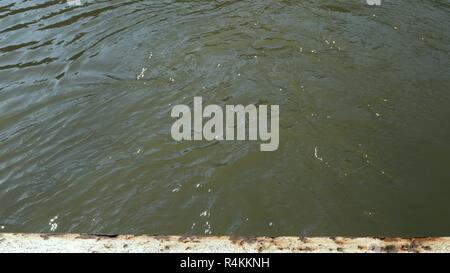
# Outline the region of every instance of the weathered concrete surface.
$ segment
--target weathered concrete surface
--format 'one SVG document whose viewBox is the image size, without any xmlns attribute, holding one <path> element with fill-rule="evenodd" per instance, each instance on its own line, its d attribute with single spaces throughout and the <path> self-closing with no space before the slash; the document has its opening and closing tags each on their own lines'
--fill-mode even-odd
<svg viewBox="0 0 450 273">
<path fill-rule="evenodd" d="M 392 252 L 450 252 L 450 237 L 430 238 L 354 238 L 332 237 L 303 238 L 297 237 L 260 237 L 251 239 L 223 237 L 191 237 L 169 236 L 134 236 L 130 235 L 110 236 L 71 234 L 22 234 L 0 233 L 0 253 L 7 252 L 48 252 L 52 253 L 71 252 L 133 252 L 156 253 L 179 252 L 190 252 L 201 253 L 212 252 L 239 253 L 243 252 L 252 253 L 263 252 L 267 253 L 274 252 Z"/>
</svg>

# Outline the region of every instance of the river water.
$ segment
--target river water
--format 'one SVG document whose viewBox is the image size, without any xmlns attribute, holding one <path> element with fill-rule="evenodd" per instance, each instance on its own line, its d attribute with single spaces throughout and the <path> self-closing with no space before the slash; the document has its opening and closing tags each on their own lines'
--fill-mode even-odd
<svg viewBox="0 0 450 273">
<path fill-rule="evenodd" d="M 450 3 L 445 0 L 414 1 L 382 0 L 381 6 L 368 6 L 365 1 L 304 0 L 216 1 L 81 1 L 81 5 L 68 5 L 66 1 L 0 0 L 0 232 L 67 232 L 200 235 L 350 235 L 417 236 L 450 234 Z M 260 152 L 258 141 L 174 141 L 170 135 L 172 107 L 177 104 L 192 104 L 194 96 L 202 96 L 204 104 L 275 104 L 280 106 L 280 146 L 276 152 Z"/>
</svg>

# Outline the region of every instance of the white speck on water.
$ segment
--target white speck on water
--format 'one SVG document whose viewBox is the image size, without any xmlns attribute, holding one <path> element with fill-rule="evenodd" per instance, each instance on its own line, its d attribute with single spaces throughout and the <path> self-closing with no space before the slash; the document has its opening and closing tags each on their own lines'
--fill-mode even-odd
<svg viewBox="0 0 450 273">
<path fill-rule="evenodd" d="M 281 89 L 280 87 L 279 91 L 283 91 L 282 87 Z"/>
<path fill-rule="evenodd" d="M 195 222 L 194 222 L 191 227 L 191 231 L 192 230 L 195 228 L 196 224 Z"/>
<path fill-rule="evenodd" d="M 208 223 L 210 222 L 206 222 L 205 224 L 207 228 L 205 229 L 204 233 L 207 234 L 211 234 L 212 233 L 210 224 Z"/>
<path fill-rule="evenodd" d="M 273 223 L 271 222 L 270 221 L 269 226 L 273 226 Z"/>
<path fill-rule="evenodd" d="M 254 57 L 255 59 L 259 57 L 257 56 L 256 54 Z"/>
<path fill-rule="evenodd" d="M 3 229 L 1 230 L 5 229 L 5 226 L 0 226 L 0 229 Z"/>
<path fill-rule="evenodd" d="M 218 62 L 217 67 L 220 67 L 222 65 L 219 63 Z"/>
<path fill-rule="evenodd" d="M 211 192 L 211 189 L 208 189 L 208 192 Z"/>
<path fill-rule="evenodd" d="M 317 159 L 320 161 L 323 161 L 323 158 L 318 156 L 318 147 L 316 146 L 314 150 L 314 155 L 316 158 Z"/>
<path fill-rule="evenodd" d="M 139 80 L 143 78 L 144 78 L 144 73 L 146 72 L 147 68 L 143 67 L 145 68 L 142 68 L 141 73 L 137 76 L 137 80 Z"/>
<path fill-rule="evenodd" d="M 171 191 L 174 193 L 181 191 L 180 190 L 180 188 L 178 187 L 176 188 L 175 188 Z"/>
<path fill-rule="evenodd" d="M 380 117 L 380 114 L 379 113 L 375 113 L 376 116 L 379 117 Z"/>
<path fill-rule="evenodd" d="M 151 53 L 153 52 L 150 52 L 149 59 L 152 59 L 153 54 Z"/>
<path fill-rule="evenodd" d="M 210 213 L 207 213 L 209 212 L 205 210 L 205 211 L 200 214 L 201 217 L 205 217 L 208 216 L 209 218 Z"/>
<path fill-rule="evenodd" d="M 136 152 L 136 154 L 141 154 L 142 153 L 142 149 L 140 147 Z"/>
<path fill-rule="evenodd" d="M 236 75 L 239 77 L 242 75 L 239 73 Z"/>
<path fill-rule="evenodd" d="M 197 183 L 196 188 L 198 188 L 202 185 L 198 184 Z"/>
<path fill-rule="evenodd" d="M 175 79 L 171 77 L 169 78 L 170 82 L 174 82 L 175 80 Z"/>
<path fill-rule="evenodd" d="M 54 216 L 56 217 L 51 218 L 49 222 L 50 230 L 52 232 L 53 232 L 58 228 L 58 224 L 55 222 L 58 218 L 58 216 Z"/>
</svg>

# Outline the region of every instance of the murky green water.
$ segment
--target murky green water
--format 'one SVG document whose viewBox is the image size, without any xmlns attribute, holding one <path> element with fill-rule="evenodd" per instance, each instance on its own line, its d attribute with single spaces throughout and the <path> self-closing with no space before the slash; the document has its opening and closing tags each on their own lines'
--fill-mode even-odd
<svg viewBox="0 0 450 273">
<path fill-rule="evenodd" d="M 230 1 L 82 1 L 83 5 L 71 7 L 64 1 L 19 1 L 1 0 L 0 5 L 0 227 L 5 232 L 81 232 L 104 233 L 281 235 L 450 235 L 450 4 L 447 0 L 419 1 L 382 1 L 381 7 L 370 7 L 363 1 L 296 1 L 292 0 Z M 280 148 L 275 152 L 259 152 L 259 142 L 240 141 L 214 142 L 174 142 L 170 134 L 172 106 L 179 103 L 192 104 L 193 96 L 202 96 L 205 104 L 244 104 L 259 103 L 280 105 Z"/>
</svg>

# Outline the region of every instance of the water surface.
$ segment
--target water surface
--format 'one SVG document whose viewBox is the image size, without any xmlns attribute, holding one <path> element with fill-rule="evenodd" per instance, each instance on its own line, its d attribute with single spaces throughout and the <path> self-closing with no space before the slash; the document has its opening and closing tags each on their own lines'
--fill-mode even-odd
<svg viewBox="0 0 450 273">
<path fill-rule="evenodd" d="M 243 235 L 372 235 L 395 236 L 449 235 L 450 231 L 450 34 L 450 3 L 445 0 L 421 1 L 383 0 L 380 7 L 369 6 L 363 1 L 305 0 L 217 1 L 82 1 L 82 6 L 70 6 L 64 1 L 19 1 L 1 0 L 0 5 L 0 228 L 5 232 L 58 232 Z M 280 104 L 280 148 L 275 152 L 259 152 L 259 142 L 239 141 L 213 142 L 175 142 L 170 135 L 172 107 L 177 104 L 192 104 L 193 96 L 202 96 L 205 104 Z"/>
</svg>

